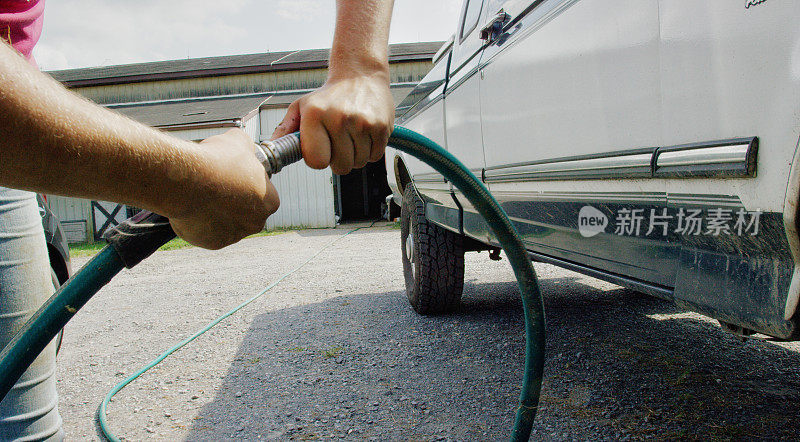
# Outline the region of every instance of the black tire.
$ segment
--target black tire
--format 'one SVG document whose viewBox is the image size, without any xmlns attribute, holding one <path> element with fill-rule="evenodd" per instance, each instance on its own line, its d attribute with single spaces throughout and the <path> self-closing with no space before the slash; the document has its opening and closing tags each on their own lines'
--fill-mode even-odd
<svg viewBox="0 0 800 442">
<path fill-rule="evenodd" d="M 409 184 L 405 189 L 401 211 L 401 246 L 407 296 L 412 307 L 418 313 L 427 315 L 448 312 L 457 308 L 463 291 L 464 275 L 464 258 L 463 237 L 429 222 L 425 217 L 424 205 L 413 186 Z"/>
</svg>

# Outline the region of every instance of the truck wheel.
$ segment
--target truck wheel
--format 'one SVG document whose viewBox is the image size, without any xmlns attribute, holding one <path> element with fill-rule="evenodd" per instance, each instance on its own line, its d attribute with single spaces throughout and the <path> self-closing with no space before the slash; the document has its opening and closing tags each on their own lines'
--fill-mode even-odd
<svg viewBox="0 0 800 442">
<path fill-rule="evenodd" d="M 425 216 L 423 203 L 413 187 L 410 183 L 405 189 L 401 212 L 401 243 L 403 267 L 405 279 L 406 291 L 409 301 L 415 311 L 421 314 L 436 314 L 453 310 L 458 307 L 463 290 L 464 276 L 464 260 L 463 237 L 429 222 Z"/>
</svg>

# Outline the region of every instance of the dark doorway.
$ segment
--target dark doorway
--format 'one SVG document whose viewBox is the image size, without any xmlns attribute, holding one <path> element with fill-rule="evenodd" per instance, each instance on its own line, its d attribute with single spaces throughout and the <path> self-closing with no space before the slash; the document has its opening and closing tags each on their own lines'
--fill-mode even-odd
<svg viewBox="0 0 800 442">
<path fill-rule="evenodd" d="M 385 161 L 381 159 L 360 169 L 356 169 L 343 176 L 335 176 L 335 185 L 336 197 L 335 202 L 337 215 L 340 222 L 379 219 L 382 215 L 382 206 L 385 202 L 385 197 L 391 193 L 387 180 L 387 174 L 385 166 Z"/>
</svg>

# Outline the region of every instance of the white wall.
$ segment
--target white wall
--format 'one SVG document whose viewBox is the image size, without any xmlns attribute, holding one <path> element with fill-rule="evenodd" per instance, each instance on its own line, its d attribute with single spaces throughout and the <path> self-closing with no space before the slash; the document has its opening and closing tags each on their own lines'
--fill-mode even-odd
<svg viewBox="0 0 800 442">
<path fill-rule="evenodd" d="M 284 168 L 280 173 L 272 177 L 272 183 L 276 186 L 281 202 L 280 209 L 267 220 L 267 228 L 300 226 L 311 227 L 334 227 L 336 222 L 335 216 L 332 177 L 331 169 L 317 170 L 309 168 L 302 162 Z M 282 121 L 287 108 L 265 108 L 260 111 L 259 120 L 261 139 L 268 140 L 277 125 Z"/>
<path fill-rule="evenodd" d="M 83 242 L 92 237 L 93 233 L 93 228 L 91 212 L 91 205 L 89 200 L 52 195 L 47 195 L 47 203 L 50 209 L 57 218 L 63 223 L 62 227 L 71 232 L 68 236 L 68 242 Z M 82 234 L 74 230 L 82 228 L 83 232 Z"/>
<path fill-rule="evenodd" d="M 178 138 L 191 141 L 201 140 L 215 135 L 221 134 L 232 128 L 230 127 L 221 127 L 219 128 L 213 128 L 193 129 L 185 130 L 169 131 L 169 134 Z"/>
<path fill-rule="evenodd" d="M 271 179 L 278 192 L 281 202 L 280 209 L 267 220 L 266 229 L 290 227 L 334 227 L 336 222 L 335 217 L 332 177 L 330 169 L 319 171 L 308 168 L 303 162 L 285 168 Z M 282 121 L 287 108 L 265 108 L 260 111 L 258 117 L 254 117 L 247 121 L 242 128 L 256 142 L 269 139 L 276 126 Z M 229 128 L 213 128 L 170 132 L 172 135 L 189 140 L 201 139 L 227 131 Z"/>
</svg>

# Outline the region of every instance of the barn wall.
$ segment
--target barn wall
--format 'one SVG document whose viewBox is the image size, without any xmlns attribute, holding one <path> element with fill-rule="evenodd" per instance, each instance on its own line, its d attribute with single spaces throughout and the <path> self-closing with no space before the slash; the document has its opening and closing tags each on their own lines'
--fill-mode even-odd
<svg viewBox="0 0 800 442">
<path fill-rule="evenodd" d="M 70 243 L 84 242 L 92 238 L 93 232 L 93 227 L 90 200 L 52 195 L 47 195 L 47 203 L 50 209 L 53 213 L 62 223 L 62 228 L 67 232 L 67 238 Z"/>
<path fill-rule="evenodd" d="M 285 168 L 271 180 L 278 192 L 281 202 L 280 209 L 267 220 L 266 229 L 296 227 L 333 227 L 336 223 L 333 202 L 333 192 L 330 169 L 320 171 L 309 169 L 303 162 Z M 250 135 L 255 142 L 268 139 L 285 114 L 286 108 L 265 108 L 260 111 L 258 116 L 252 118 L 245 123 L 242 129 Z M 212 129 L 199 129 L 169 132 L 172 134 L 186 140 L 196 140 L 224 132 L 229 128 L 216 128 Z"/>
<path fill-rule="evenodd" d="M 336 222 L 334 207 L 334 197 L 332 183 L 332 175 L 330 169 L 320 170 L 310 169 L 302 162 L 284 168 L 280 173 L 273 176 L 271 181 L 275 185 L 281 200 L 280 209 L 267 220 L 267 229 L 279 227 L 334 227 Z M 282 121 L 287 108 L 263 108 L 259 113 L 260 139 L 268 140 L 275 128 Z"/>
</svg>

